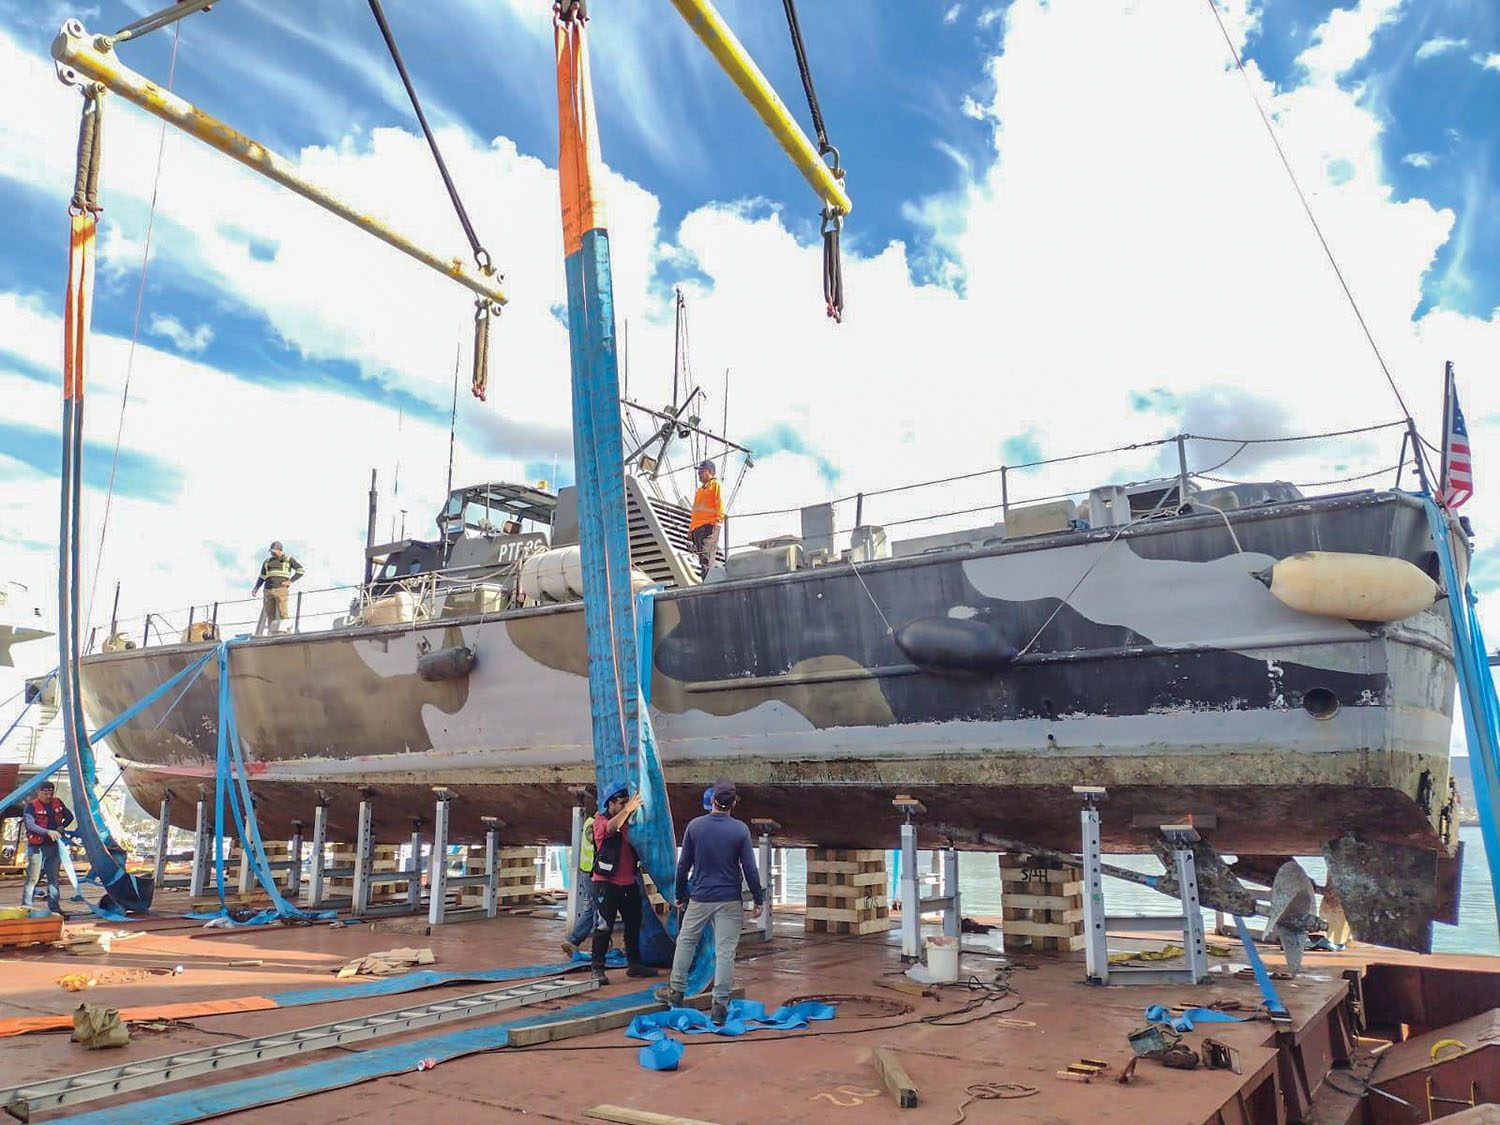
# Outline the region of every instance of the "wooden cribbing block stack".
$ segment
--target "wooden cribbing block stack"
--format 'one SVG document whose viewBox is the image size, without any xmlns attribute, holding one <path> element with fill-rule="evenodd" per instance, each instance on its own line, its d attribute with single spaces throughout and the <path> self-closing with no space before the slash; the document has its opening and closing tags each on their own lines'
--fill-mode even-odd
<svg viewBox="0 0 1500 1125">
<path fill-rule="evenodd" d="M 531 903 L 538 893 L 536 866 L 540 849 L 533 847 L 502 847 L 497 849 L 498 877 L 498 902 L 501 906 Z"/>
<path fill-rule="evenodd" d="M 998 856 L 1001 880 L 1002 930 L 1005 950 L 1009 952 L 1036 951 L 1073 952 L 1084 949 L 1086 940 L 1082 897 L 1084 885 L 1081 868 L 1056 864 L 1019 853 L 1005 853 Z"/>
<path fill-rule="evenodd" d="M 670 908 L 665 898 L 649 875 L 643 870 L 641 874 L 649 905 L 658 918 L 665 921 Z"/>
<path fill-rule="evenodd" d="M 861 935 L 885 931 L 891 927 L 885 852 L 879 849 L 809 848 L 807 852 L 805 931 Z"/>
<path fill-rule="evenodd" d="M 408 900 L 408 887 L 406 881 L 372 883 L 369 889 L 369 904 L 374 905 Z M 398 869 L 400 845 L 377 845 L 373 847 L 371 871 L 375 873 L 392 872 Z M 356 860 L 356 845 L 352 843 L 334 843 L 329 846 L 331 850 L 329 865 L 334 868 L 353 867 Z M 326 879 L 324 892 L 327 897 L 352 897 L 354 881 L 352 876 Z"/>
</svg>

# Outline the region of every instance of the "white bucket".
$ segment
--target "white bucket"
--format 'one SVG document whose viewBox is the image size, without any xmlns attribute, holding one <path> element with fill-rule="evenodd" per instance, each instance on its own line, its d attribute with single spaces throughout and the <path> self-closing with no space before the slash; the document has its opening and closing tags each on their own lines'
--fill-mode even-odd
<svg viewBox="0 0 1500 1125">
<path fill-rule="evenodd" d="M 949 937 L 936 937 L 925 940 L 926 964 L 929 975 L 937 982 L 957 982 L 959 975 L 959 944 L 956 939 Z"/>
</svg>

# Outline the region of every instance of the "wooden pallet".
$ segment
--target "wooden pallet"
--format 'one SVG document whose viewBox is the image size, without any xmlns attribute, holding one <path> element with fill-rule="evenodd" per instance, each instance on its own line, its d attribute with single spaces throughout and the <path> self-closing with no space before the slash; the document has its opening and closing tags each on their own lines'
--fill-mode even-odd
<svg viewBox="0 0 1500 1125">
<path fill-rule="evenodd" d="M 1084 949 L 1086 942 L 1082 893 L 1084 887 L 1080 868 L 1050 864 L 1019 853 L 1006 853 L 998 856 L 1001 878 L 1002 932 L 1005 951 L 1011 952 L 1073 952 Z"/>
<path fill-rule="evenodd" d="M 61 941 L 63 922 L 61 915 L 54 914 L 44 918 L 27 918 L 0 920 L 0 948 L 16 947 Z"/>
<path fill-rule="evenodd" d="M 885 851 L 878 849 L 807 848 L 805 931 L 810 932 L 864 934 L 887 931 L 891 926 Z"/>
</svg>

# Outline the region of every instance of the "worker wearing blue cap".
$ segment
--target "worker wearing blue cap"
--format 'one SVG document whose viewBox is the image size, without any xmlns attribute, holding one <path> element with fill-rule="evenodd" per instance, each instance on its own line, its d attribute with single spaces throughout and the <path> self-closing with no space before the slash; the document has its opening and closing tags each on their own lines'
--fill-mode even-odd
<svg viewBox="0 0 1500 1125">
<path fill-rule="evenodd" d="M 739 799 L 732 781 L 721 780 L 713 786 L 713 809 L 709 814 L 696 818 L 686 827 L 676 874 L 676 895 L 679 906 L 687 904 L 678 933 L 670 980 L 656 995 L 670 1007 L 681 1007 L 689 973 L 705 927 L 713 924 L 716 960 L 711 1019 L 716 1024 L 723 1024 L 733 983 L 734 961 L 742 926 L 741 874 L 758 908 L 765 901 L 748 827 L 731 815 Z"/>
<path fill-rule="evenodd" d="M 700 484 L 697 490 L 691 515 L 689 531 L 694 548 L 699 558 L 701 573 L 704 577 L 715 562 L 725 512 L 720 485 L 715 475 L 715 466 L 713 460 L 702 460 L 696 467 Z"/>
</svg>

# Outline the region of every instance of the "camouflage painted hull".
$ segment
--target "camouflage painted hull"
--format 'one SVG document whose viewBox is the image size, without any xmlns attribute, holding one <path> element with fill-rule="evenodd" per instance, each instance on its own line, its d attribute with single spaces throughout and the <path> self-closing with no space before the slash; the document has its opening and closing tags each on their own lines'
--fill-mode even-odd
<svg viewBox="0 0 1500 1125">
<path fill-rule="evenodd" d="M 1445 789 L 1454 682 L 1446 620 L 1435 610 L 1383 627 L 1297 614 L 1249 574 L 1304 549 L 1391 554 L 1424 566 L 1431 549 L 1421 508 L 1400 493 L 1362 493 L 1230 512 L 1234 538 L 1218 513 L 1138 525 L 1118 536 L 1099 530 L 1009 542 L 994 548 L 821 568 L 663 593 L 656 603 L 653 714 L 679 824 L 698 812 L 704 786 L 721 775 L 739 782 L 745 816 L 776 819 L 787 842 L 890 847 L 898 838 L 891 797 L 909 792 L 926 802 L 925 833 L 942 823 L 1076 850 L 1079 822 L 1072 784 L 1107 785 L 1106 848 L 1141 851 L 1146 825 L 1195 814 L 1222 851 L 1246 855 L 1311 854 L 1345 833 L 1436 855 L 1435 808 L 1418 800 Z M 502 615 L 246 641 L 234 653 L 236 707 L 264 832 L 285 837 L 293 820 L 310 822 L 318 789 L 331 796 L 330 831 L 351 837 L 359 785 L 377 789 L 376 827 L 392 841 L 432 814 L 432 785 L 457 788 L 456 828 L 478 833 L 480 816 L 500 816 L 509 840 L 567 842 L 571 786 L 593 782 L 581 605 L 558 605 Z M 193 800 L 213 776 L 217 679 L 211 666 L 169 714 L 161 705 L 111 738 L 133 796 L 151 810 L 170 787 L 176 824 L 190 828 Z M 104 721 L 192 660 L 203 646 L 183 645 L 91 656 L 83 665 L 85 704 L 93 722 Z M 1029 652 L 1006 670 L 961 669 L 914 661 L 894 635 L 915 620 L 981 622 Z M 462 643 L 478 651 L 477 668 L 464 680 L 430 683 L 414 674 L 421 653 Z"/>
</svg>

